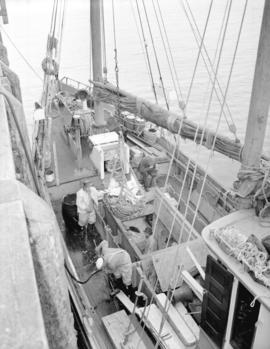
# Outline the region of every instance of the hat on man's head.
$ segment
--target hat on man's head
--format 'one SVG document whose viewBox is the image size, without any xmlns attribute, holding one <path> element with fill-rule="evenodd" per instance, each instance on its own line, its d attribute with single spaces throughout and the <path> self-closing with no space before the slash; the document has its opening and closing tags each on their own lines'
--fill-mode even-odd
<svg viewBox="0 0 270 349">
<path fill-rule="evenodd" d="M 96 266 L 97 270 L 98 270 L 102 269 L 104 261 L 102 257 L 99 257 L 96 262 Z"/>
</svg>

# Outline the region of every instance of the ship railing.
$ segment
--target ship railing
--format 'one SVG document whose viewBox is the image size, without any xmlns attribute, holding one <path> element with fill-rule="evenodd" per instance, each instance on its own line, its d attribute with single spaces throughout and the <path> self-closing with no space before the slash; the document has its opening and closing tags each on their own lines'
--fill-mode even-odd
<svg viewBox="0 0 270 349">
<path fill-rule="evenodd" d="M 59 81 L 64 84 L 72 87 L 78 90 L 83 89 L 84 89 L 90 92 L 91 88 L 90 85 L 88 85 L 77 80 L 65 76 Z"/>
</svg>

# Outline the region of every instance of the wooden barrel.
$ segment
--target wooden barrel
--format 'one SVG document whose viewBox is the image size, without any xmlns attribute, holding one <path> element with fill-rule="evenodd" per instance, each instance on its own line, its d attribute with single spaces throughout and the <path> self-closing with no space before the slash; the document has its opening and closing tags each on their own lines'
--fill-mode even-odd
<svg viewBox="0 0 270 349">
<path fill-rule="evenodd" d="M 135 120 L 135 116 L 131 115 L 129 115 L 125 117 L 125 119 L 124 124 L 127 129 L 132 130 L 134 129 Z"/>
<path fill-rule="evenodd" d="M 139 117 L 137 117 L 135 118 L 134 127 L 134 131 L 137 133 L 142 133 L 143 129 L 144 131 L 145 125 L 145 120 Z"/>
</svg>

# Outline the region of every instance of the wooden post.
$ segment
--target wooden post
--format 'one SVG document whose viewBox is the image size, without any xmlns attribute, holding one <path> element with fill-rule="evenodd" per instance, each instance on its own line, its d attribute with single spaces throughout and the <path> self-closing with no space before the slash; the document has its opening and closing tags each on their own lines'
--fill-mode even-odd
<svg viewBox="0 0 270 349">
<path fill-rule="evenodd" d="M 256 65 L 249 111 L 248 120 L 246 131 L 245 142 L 242 155 L 242 168 L 251 167 L 258 167 L 259 165 L 264 142 L 270 99 L 270 0 L 265 0 L 260 37 L 258 48 Z"/>
<path fill-rule="evenodd" d="M 90 13 L 91 29 L 92 51 L 91 53 L 92 57 L 93 76 L 93 80 L 101 82 L 103 81 L 102 70 L 102 49 L 101 26 L 101 0 L 91 0 Z M 103 103 L 98 101 L 94 102 L 95 117 L 95 121 L 97 125 L 104 125 L 104 112 Z"/>
</svg>

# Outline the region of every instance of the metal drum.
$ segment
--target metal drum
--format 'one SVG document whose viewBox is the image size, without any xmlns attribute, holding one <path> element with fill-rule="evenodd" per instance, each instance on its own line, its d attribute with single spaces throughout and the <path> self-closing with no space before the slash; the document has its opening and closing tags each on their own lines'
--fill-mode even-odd
<svg viewBox="0 0 270 349">
<path fill-rule="evenodd" d="M 135 116 L 131 115 L 129 115 L 125 117 L 124 123 L 125 127 L 129 130 L 134 130 L 135 120 Z"/>
<path fill-rule="evenodd" d="M 143 129 L 144 131 L 145 125 L 145 120 L 139 117 L 137 117 L 135 118 L 134 127 L 134 131 L 139 134 L 142 133 Z"/>
</svg>

